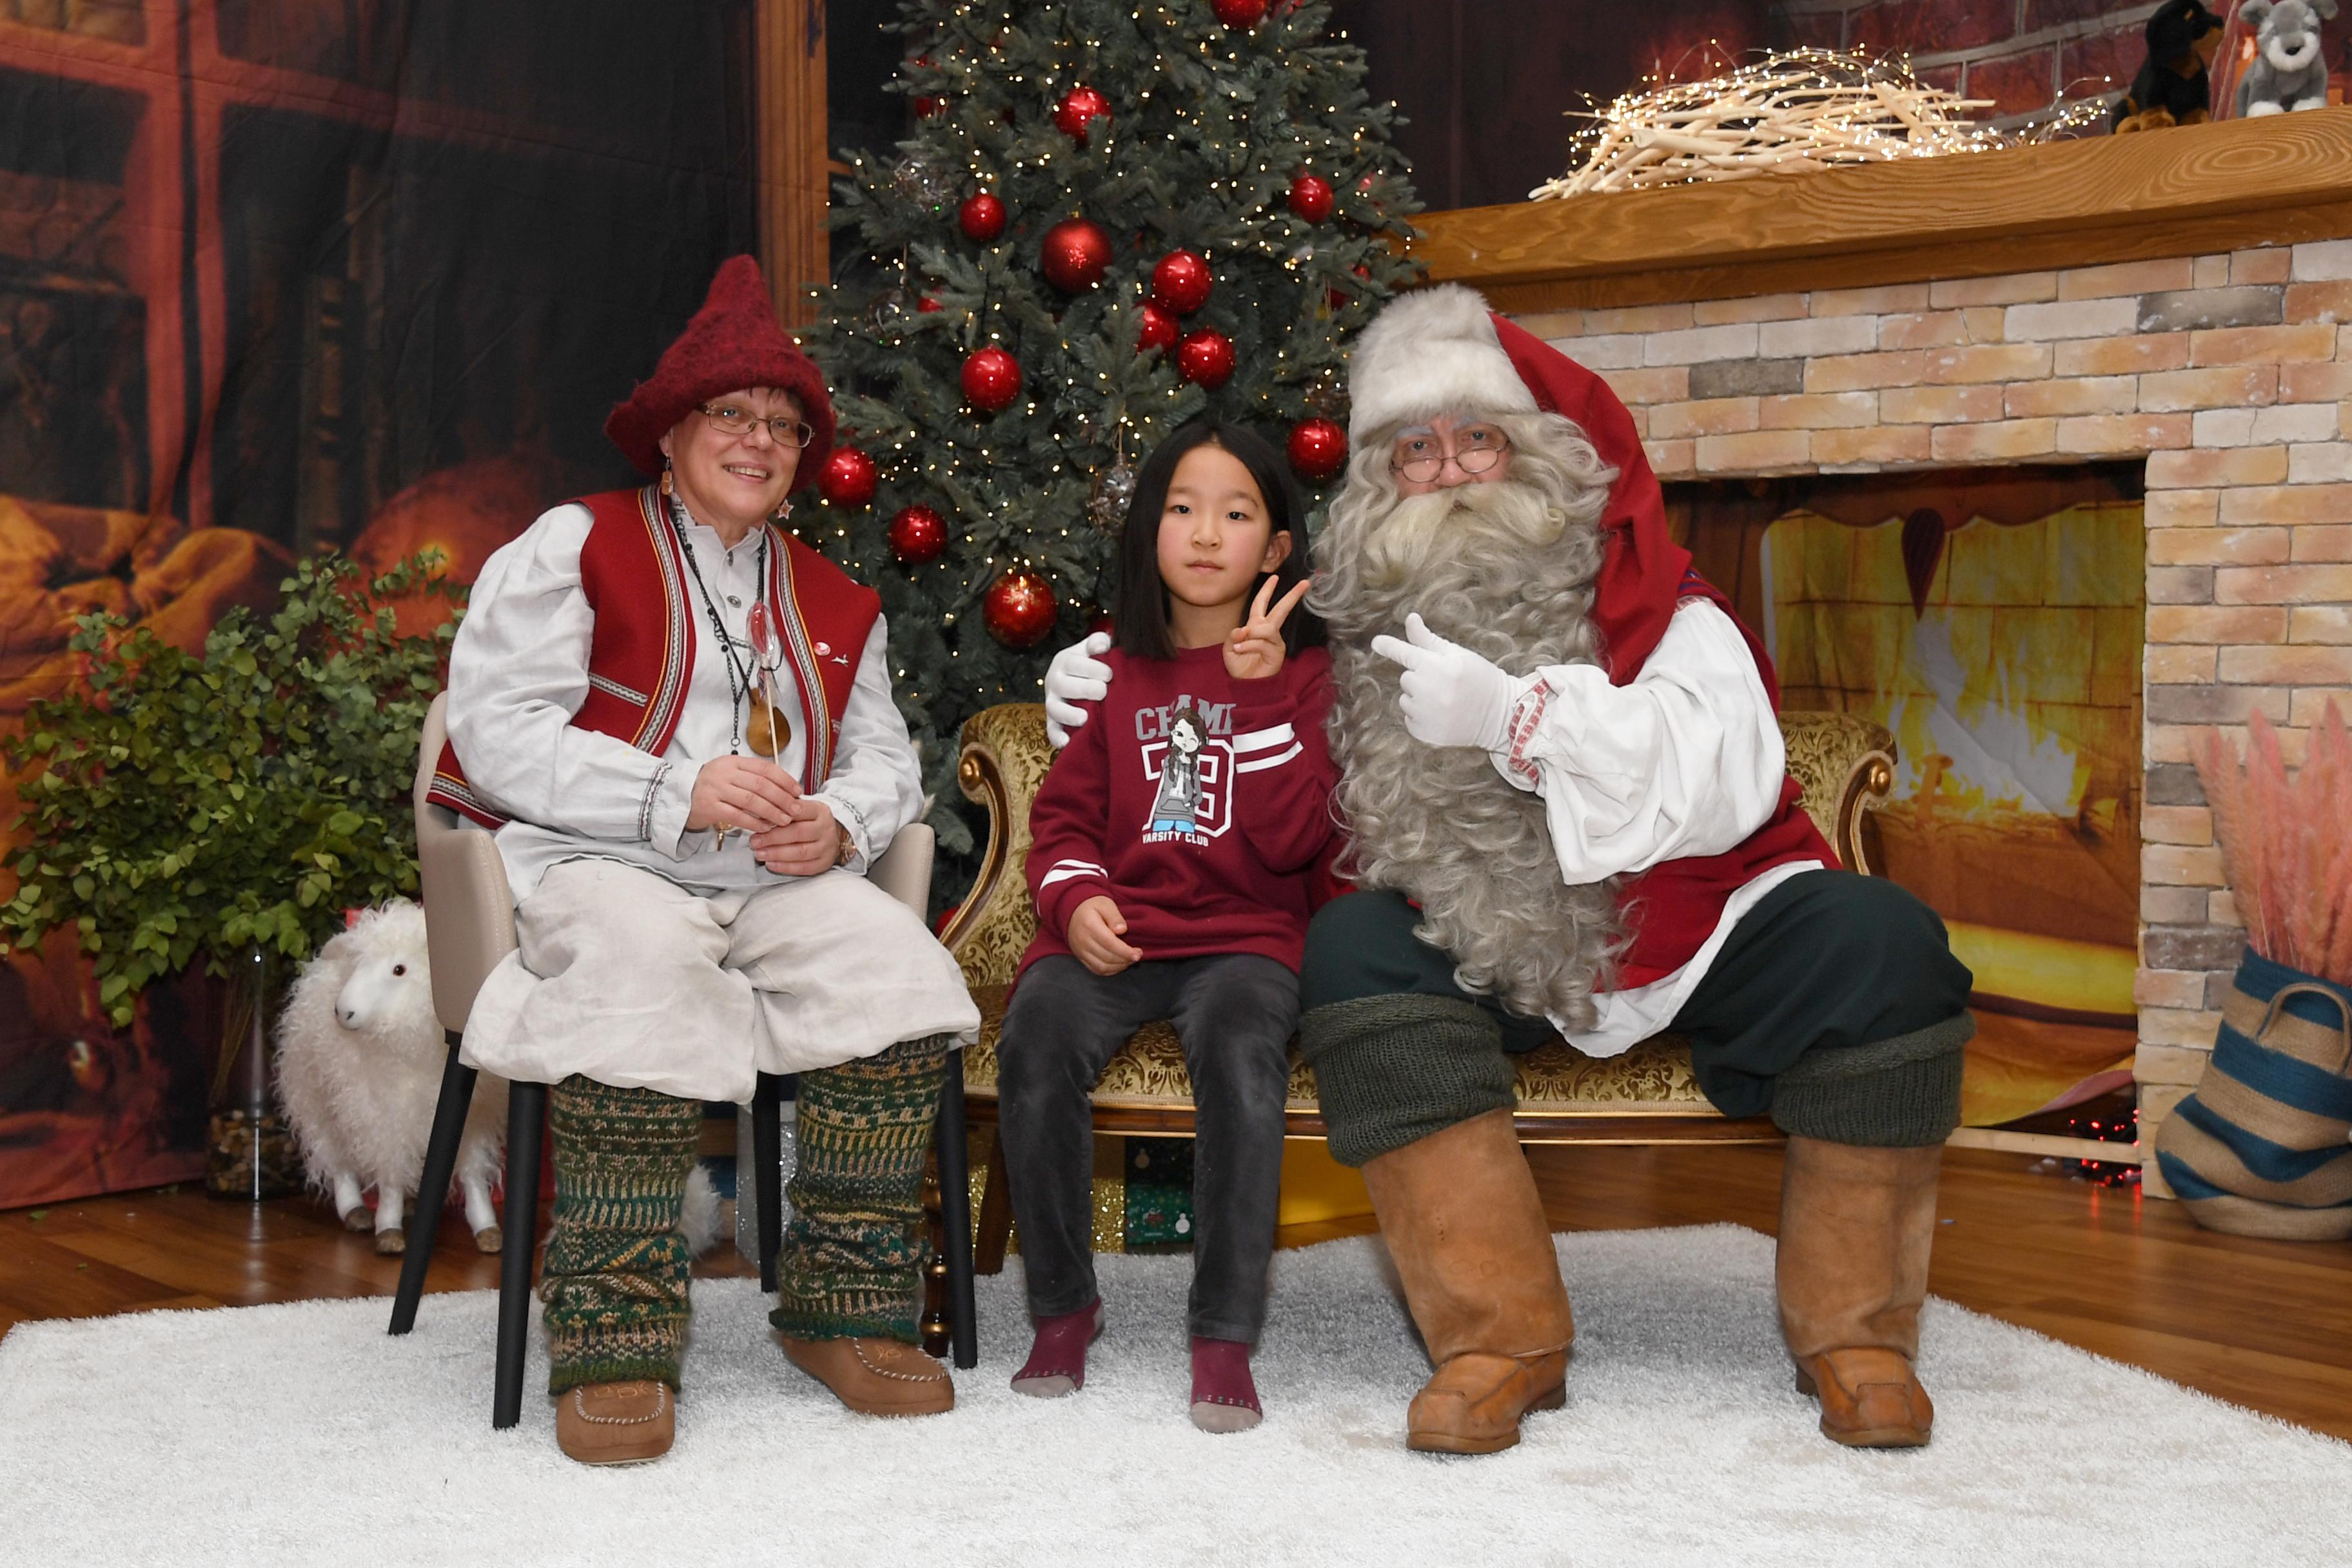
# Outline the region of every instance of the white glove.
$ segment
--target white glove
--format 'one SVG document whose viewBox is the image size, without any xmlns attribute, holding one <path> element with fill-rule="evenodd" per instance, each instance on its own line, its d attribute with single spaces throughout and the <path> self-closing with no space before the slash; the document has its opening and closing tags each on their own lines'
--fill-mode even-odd
<svg viewBox="0 0 2352 1568">
<path fill-rule="evenodd" d="M 1069 732 L 1086 724 L 1088 715 L 1076 703 L 1105 699 L 1113 670 L 1096 657 L 1109 650 L 1113 640 L 1108 633 L 1096 632 L 1056 654 L 1048 667 L 1044 691 L 1047 735 L 1051 745 L 1057 751 L 1068 744 Z"/>
<path fill-rule="evenodd" d="M 1374 637 L 1370 650 L 1404 667 L 1401 683 L 1401 710 L 1410 734 L 1428 745 L 1474 747 L 1491 752 L 1503 752 L 1509 743 L 1511 715 L 1519 700 L 1537 684 L 1536 678 L 1514 678 L 1480 656 L 1430 631 L 1417 612 L 1407 617 L 1405 640 L 1384 635 Z"/>
</svg>

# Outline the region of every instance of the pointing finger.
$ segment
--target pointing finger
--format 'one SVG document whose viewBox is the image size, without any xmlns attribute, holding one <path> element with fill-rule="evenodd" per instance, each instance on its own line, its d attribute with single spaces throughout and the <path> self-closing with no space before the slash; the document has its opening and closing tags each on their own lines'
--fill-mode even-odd
<svg viewBox="0 0 2352 1568">
<path fill-rule="evenodd" d="M 1278 584 L 1278 580 L 1270 574 L 1253 597 L 1250 619 L 1254 621 L 1261 619 L 1266 616 L 1271 596 Z"/>
<path fill-rule="evenodd" d="M 1274 607 L 1271 617 L 1276 626 L 1279 626 L 1304 598 L 1312 586 L 1311 579 L 1301 579 Z"/>
<path fill-rule="evenodd" d="M 1428 662 L 1430 651 L 1394 637 L 1383 634 L 1373 637 L 1370 647 L 1372 652 L 1409 669 L 1417 668 Z"/>
</svg>

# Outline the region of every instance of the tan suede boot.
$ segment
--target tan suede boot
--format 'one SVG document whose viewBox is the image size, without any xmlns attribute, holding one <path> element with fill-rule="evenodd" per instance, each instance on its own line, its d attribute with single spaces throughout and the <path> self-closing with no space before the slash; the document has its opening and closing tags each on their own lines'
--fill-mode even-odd
<svg viewBox="0 0 2352 1568">
<path fill-rule="evenodd" d="M 1914 1447 L 1930 1440 L 1934 1406 L 1913 1369 L 1917 1349 L 1919 1310 L 1927 1291 L 1942 1147 L 1867 1148 L 1791 1135 L 1787 1145 L 1777 1267 L 1780 1317 L 1801 1392 L 1820 1397 L 1822 1434 L 1847 1447 Z"/>
<path fill-rule="evenodd" d="M 1408 1411 L 1409 1447 L 1462 1455 L 1495 1452 L 1517 1444 L 1522 1413 L 1560 1406 L 1573 1321 L 1547 1223 L 1508 1110 L 1496 1110 L 1454 1125 L 1366 1162 L 1361 1171 L 1409 1306 L 1436 1370 Z"/>
</svg>

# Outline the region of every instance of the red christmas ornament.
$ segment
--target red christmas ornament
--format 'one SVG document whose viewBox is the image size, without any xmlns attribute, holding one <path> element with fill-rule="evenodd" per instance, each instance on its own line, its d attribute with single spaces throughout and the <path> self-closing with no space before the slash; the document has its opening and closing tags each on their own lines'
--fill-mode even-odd
<svg viewBox="0 0 2352 1568">
<path fill-rule="evenodd" d="M 1294 214 L 1311 224 L 1320 224 L 1329 216 L 1335 205 L 1334 190 L 1328 182 L 1314 174 L 1303 174 L 1294 179 L 1287 195 L 1287 205 Z"/>
<path fill-rule="evenodd" d="M 968 401 L 982 413 L 995 414 L 1010 405 L 1020 394 L 1023 382 L 1021 368 L 1013 355 L 1001 348 L 990 347 L 976 351 L 965 359 L 961 373 L 961 386 Z"/>
<path fill-rule="evenodd" d="M 877 481 L 877 468 L 871 457 L 856 447 L 836 447 L 820 468 L 817 483 L 821 498 L 831 505 L 846 508 L 864 507 L 875 498 Z"/>
<path fill-rule="evenodd" d="M 1348 445 L 1345 431 L 1339 424 L 1322 417 L 1309 417 L 1293 426 L 1286 442 L 1287 456 L 1295 470 L 1307 479 L 1319 482 L 1338 474 L 1347 459 Z"/>
<path fill-rule="evenodd" d="M 1142 307 L 1142 319 L 1138 339 L 1138 353 L 1162 351 L 1175 344 L 1178 335 L 1178 324 L 1175 317 L 1154 304 L 1147 302 Z"/>
<path fill-rule="evenodd" d="M 1181 249 L 1169 253 L 1155 267 L 1152 276 L 1152 300 L 1156 304 L 1178 316 L 1190 315 L 1206 303 L 1213 290 L 1213 276 L 1207 262 L 1196 253 Z"/>
<path fill-rule="evenodd" d="M 945 551 L 948 541 L 946 521 L 933 509 L 919 504 L 906 506 L 894 515 L 887 535 L 896 559 L 908 565 L 921 565 L 936 559 Z"/>
<path fill-rule="evenodd" d="M 918 95 L 912 99 L 912 108 L 919 118 L 929 118 L 940 112 L 945 108 L 945 100 L 941 97 L 928 95 Z M 916 67 L 929 68 L 933 63 L 930 57 L 927 54 L 919 57 L 912 62 Z"/>
<path fill-rule="evenodd" d="M 1112 244 L 1108 233 L 1098 225 L 1086 218 L 1072 218 L 1048 228 L 1041 243 L 1041 268 L 1048 280 L 1064 293 L 1075 294 L 1092 288 L 1102 281 L 1112 258 Z"/>
<path fill-rule="evenodd" d="M 932 313 L 940 311 L 945 308 L 936 298 L 929 294 L 924 294 L 919 300 L 917 307 L 918 313 Z"/>
<path fill-rule="evenodd" d="M 1328 287 L 1327 299 L 1331 309 L 1335 310 L 1344 308 L 1351 301 L 1351 296 L 1337 287 Z M 1354 276 L 1368 282 L 1370 278 L 1369 268 L 1359 264 L 1351 269 Z"/>
<path fill-rule="evenodd" d="M 966 199 L 960 206 L 958 216 L 959 226 L 966 237 L 977 243 L 990 243 L 1001 236 L 1005 226 L 1007 215 L 1003 203 L 992 193 L 981 192 Z"/>
<path fill-rule="evenodd" d="M 1268 0 L 1212 0 L 1212 9 L 1219 20 L 1229 28 L 1245 30 L 1255 27 L 1267 15 Z"/>
<path fill-rule="evenodd" d="M 1062 99 L 1055 110 L 1054 119 L 1057 127 L 1081 145 L 1088 140 L 1091 121 L 1098 118 L 1107 122 L 1111 119 L 1110 104 L 1104 95 L 1090 87 L 1075 88 Z"/>
<path fill-rule="evenodd" d="M 1230 339 L 1213 330 L 1202 330 L 1186 336 L 1177 348 L 1178 367 L 1182 377 L 1212 391 L 1223 385 L 1230 377 L 1235 366 L 1234 352 Z"/>
<path fill-rule="evenodd" d="M 1052 587 L 1043 576 L 1024 569 L 1002 574 L 986 591 L 983 603 L 983 621 L 992 635 L 1006 647 L 1018 649 L 1034 647 L 1053 630 L 1057 608 Z"/>
</svg>

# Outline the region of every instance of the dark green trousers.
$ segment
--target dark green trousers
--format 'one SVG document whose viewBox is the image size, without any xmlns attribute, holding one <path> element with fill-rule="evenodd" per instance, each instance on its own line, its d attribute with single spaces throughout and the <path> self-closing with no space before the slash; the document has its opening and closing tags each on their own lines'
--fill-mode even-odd
<svg viewBox="0 0 2352 1568">
<path fill-rule="evenodd" d="M 1940 918 L 1899 885 L 1836 869 L 1800 873 L 1773 889 L 1740 920 L 1671 1027 L 1689 1040 L 1696 1080 L 1709 1100 L 1728 1117 L 1770 1115 L 1785 1131 L 1836 1142 L 1901 1146 L 1939 1142 L 1957 1124 L 1960 1051 L 1974 1027 L 1966 1007 L 1973 976 L 1951 953 Z M 1301 979 L 1304 1043 L 1319 1076 L 1335 1156 L 1355 1163 L 1510 1101 L 1507 1054 L 1531 1050 L 1554 1036 L 1549 1023 L 1511 1014 L 1492 999 L 1467 995 L 1454 981 L 1453 957 L 1412 936 L 1420 916 L 1400 894 L 1379 891 L 1347 894 L 1319 910 L 1309 930 Z"/>
</svg>

